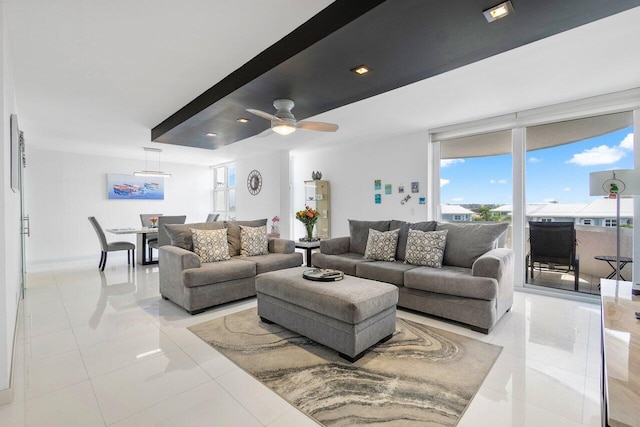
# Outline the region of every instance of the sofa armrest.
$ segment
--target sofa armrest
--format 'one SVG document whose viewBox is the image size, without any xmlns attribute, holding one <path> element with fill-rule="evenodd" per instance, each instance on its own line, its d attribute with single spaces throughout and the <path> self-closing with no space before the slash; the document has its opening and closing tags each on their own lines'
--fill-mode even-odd
<svg viewBox="0 0 640 427">
<path fill-rule="evenodd" d="M 286 254 L 295 252 L 295 242 L 291 240 L 279 238 L 269 238 L 268 245 L 268 249 L 269 253 L 281 253 Z"/>
<path fill-rule="evenodd" d="M 197 268 L 201 266 L 200 259 L 195 253 L 176 246 L 165 245 L 159 248 L 159 265 L 161 270 L 165 270 L 169 273 L 172 272 L 177 272 L 180 274 L 182 270 L 193 268 Z"/>
<path fill-rule="evenodd" d="M 350 238 L 347 236 L 343 237 L 340 237 L 323 240 L 320 241 L 320 252 L 324 254 L 331 255 L 337 255 L 347 253 L 349 253 L 350 245 Z"/>
<path fill-rule="evenodd" d="M 490 251 L 479 257 L 472 265 L 472 276 L 492 278 L 500 282 L 505 274 L 510 275 L 513 269 L 513 262 L 514 254 L 511 249 L 502 248 L 498 248 Z"/>
</svg>

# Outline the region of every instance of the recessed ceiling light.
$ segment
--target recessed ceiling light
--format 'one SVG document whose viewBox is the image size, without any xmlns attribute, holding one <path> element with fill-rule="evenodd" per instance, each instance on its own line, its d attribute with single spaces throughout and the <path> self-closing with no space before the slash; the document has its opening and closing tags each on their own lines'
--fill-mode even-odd
<svg viewBox="0 0 640 427">
<path fill-rule="evenodd" d="M 512 4 L 509 0 L 494 6 L 482 12 L 483 13 L 488 22 L 492 22 L 496 20 L 504 17 L 515 11 Z"/>
<path fill-rule="evenodd" d="M 211 137 L 216 137 L 217 135 L 218 134 L 213 132 L 210 132 L 206 133 L 206 136 Z"/>
<path fill-rule="evenodd" d="M 246 118 L 238 118 L 236 121 L 243 124 L 248 123 L 250 120 Z"/>
<path fill-rule="evenodd" d="M 353 72 L 361 76 L 366 74 L 369 73 L 370 69 L 368 66 L 364 65 L 360 65 L 350 70 Z"/>
</svg>

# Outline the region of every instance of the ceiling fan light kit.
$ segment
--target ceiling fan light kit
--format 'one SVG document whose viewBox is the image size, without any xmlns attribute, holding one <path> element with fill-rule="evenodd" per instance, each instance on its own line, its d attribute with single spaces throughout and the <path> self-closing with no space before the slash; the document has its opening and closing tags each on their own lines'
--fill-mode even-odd
<svg viewBox="0 0 640 427">
<path fill-rule="evenodd" d="M 291 100 L 285 99 L 276 99 L 273 104 L 277 111 L 275 115 L 259 110 L 251 109 L 247 109 L 247 111 L 260 117 L 271 121 L 271 129 L 275 132 L 281 135 L 288 135 L 292 133 L 297 129 L 326 132 L 334 132 L 338 130 L 339 126 L 335 124 L 330 123 L 306 121 L 297 121 L 291 111 L 296 104 Z"/>
</svg>

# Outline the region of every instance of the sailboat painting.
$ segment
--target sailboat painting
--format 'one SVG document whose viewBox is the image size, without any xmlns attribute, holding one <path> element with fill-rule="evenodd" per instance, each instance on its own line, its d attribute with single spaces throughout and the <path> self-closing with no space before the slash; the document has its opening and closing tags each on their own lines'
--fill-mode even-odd
<svg viewBox="0 0 640 427">
<path fill-rule="evenodd" d="M 164 200 L 164 177 L 141 177 L 132 175 L 118 174 L 107 174 L 107 189 L 108 199 L 121 199 L 144 200 Z"/>
</svg>

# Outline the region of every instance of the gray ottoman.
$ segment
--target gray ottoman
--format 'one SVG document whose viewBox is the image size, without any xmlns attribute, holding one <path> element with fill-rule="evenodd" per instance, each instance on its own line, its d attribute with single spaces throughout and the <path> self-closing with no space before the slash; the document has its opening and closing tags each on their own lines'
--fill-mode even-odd
<svg viewBox="0 0 640 427">
<path fill-rule="evenodd" d="M 256 285 L 258 314 L 264 321 L 278 324 L 339 352 L 342 357 L 352 362 L 360 358 L 366 349 L 379 342 L 389 339 L 395 330 L 396 306 L 398 299 L 398 290 L 396 286 L 380 282 L 345 275 L 343 280 L 335 282 L 318 282 L 305 279 L 301 275 L 308 267 L 299 267 L 260 274 L 256 276 Z"/>
</svg>

